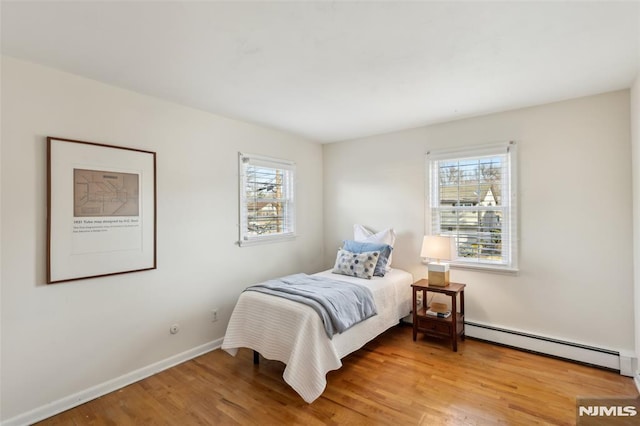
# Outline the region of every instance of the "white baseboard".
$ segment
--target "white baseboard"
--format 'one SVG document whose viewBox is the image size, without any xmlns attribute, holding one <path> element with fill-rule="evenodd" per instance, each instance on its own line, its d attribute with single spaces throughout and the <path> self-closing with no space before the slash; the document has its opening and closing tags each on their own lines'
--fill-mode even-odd
<svg viewBox="0 0 640 426">
<path fill-rule="evenodd" d="M 134 383 L 150 376 L 221 347 L 223 338 L 221 338 L 191 349 L 126 374 L 50 403 L 1 422 L 1 426 L 20 426 L 29 425 L 47 418 Z"/>
<path fill-rule="evenodd" d="M 522 332 L 500 328 L 485 324 L 474 322 L 465 322 L 465 335 L 471 337 L 530 351 L 593 365 L 619 371 L 623 375 L 634 377 L 634 371 L 632 367 L 636 363 L 635 356 L 626 353 L 622 357 L 620 352 L 603 348 L 599 348 Z"/>
</svg>

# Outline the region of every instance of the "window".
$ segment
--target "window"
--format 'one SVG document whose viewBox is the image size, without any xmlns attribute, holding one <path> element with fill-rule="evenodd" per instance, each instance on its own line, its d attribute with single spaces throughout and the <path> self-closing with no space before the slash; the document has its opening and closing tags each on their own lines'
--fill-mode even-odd
<svg viewBox="0 0 640 426">
<path fill-rule="evenodd" d="M 427 154 L 428 197 L 427 224 L 431 235 L 442 235 L 454 237 L 455 247 L 452 263 L 454 265 L 509 270 L 517 270 L 516 169 L 516 144 L 511 142 L 502 144 L 482 146 L 463 150 L 433 151 Z"/>
<path fill-rule="evenodd" d="M 243 246 L 255 243 L 286 239 L 295 237 L 295 216 L 294 193 L 295 166 L 293 162 L 265 157 L 239 153 L 240 186 L 240 232 L 239 245 Z"/>
</svg>

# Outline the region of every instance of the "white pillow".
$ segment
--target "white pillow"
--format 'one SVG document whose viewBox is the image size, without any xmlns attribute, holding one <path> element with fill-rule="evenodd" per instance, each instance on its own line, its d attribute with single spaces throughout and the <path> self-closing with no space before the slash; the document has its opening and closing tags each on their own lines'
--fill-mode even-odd
<svg viewBox="0 0 640 426">
<path fill-rule="evenodd" d="M 396 234 L 393 228 L 389 228 L 374 234 L 361 225 L 355 223 L 354 228 L 354 240 L 360 242 L 389 244 L 389 246 L 394 247 L 396 236 Z M 392 261 L 393 250 L 389 256 L 386 268 L 389 272 Z"/>
</svg>

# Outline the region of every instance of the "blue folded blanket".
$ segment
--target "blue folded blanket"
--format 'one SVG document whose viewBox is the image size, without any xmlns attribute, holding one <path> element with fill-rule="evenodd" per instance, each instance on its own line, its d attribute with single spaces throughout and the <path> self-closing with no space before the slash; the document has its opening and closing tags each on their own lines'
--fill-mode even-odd
<svg viewBox="0 0 640 426">
<path fill-rule="evenodd" d="M 323 322 L 327 336 L 331 339 L 335 333 L 341 333 L 357 323 L 377 314 L 372 292 L 366 287 L 359 285 L 318 276 L 310 276 L 302 273 L 286 276 L 278 279 L 270 280 L 254 286 L 249 287 L 244 291 L 256 291 L 281 297 L 311 306 L 317 311 Z"/>
</svg>

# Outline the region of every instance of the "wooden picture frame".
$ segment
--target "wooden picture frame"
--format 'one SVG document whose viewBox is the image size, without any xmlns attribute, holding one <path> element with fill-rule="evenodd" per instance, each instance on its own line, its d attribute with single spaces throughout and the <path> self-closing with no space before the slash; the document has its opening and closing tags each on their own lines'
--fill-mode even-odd
<svg viewBox="0 0 640 426">
<path fill-rule="evenodd" d="M 47 284 L 156 269 L 156 153 L 137 149 L 47 136 Z"/>
</svg>

